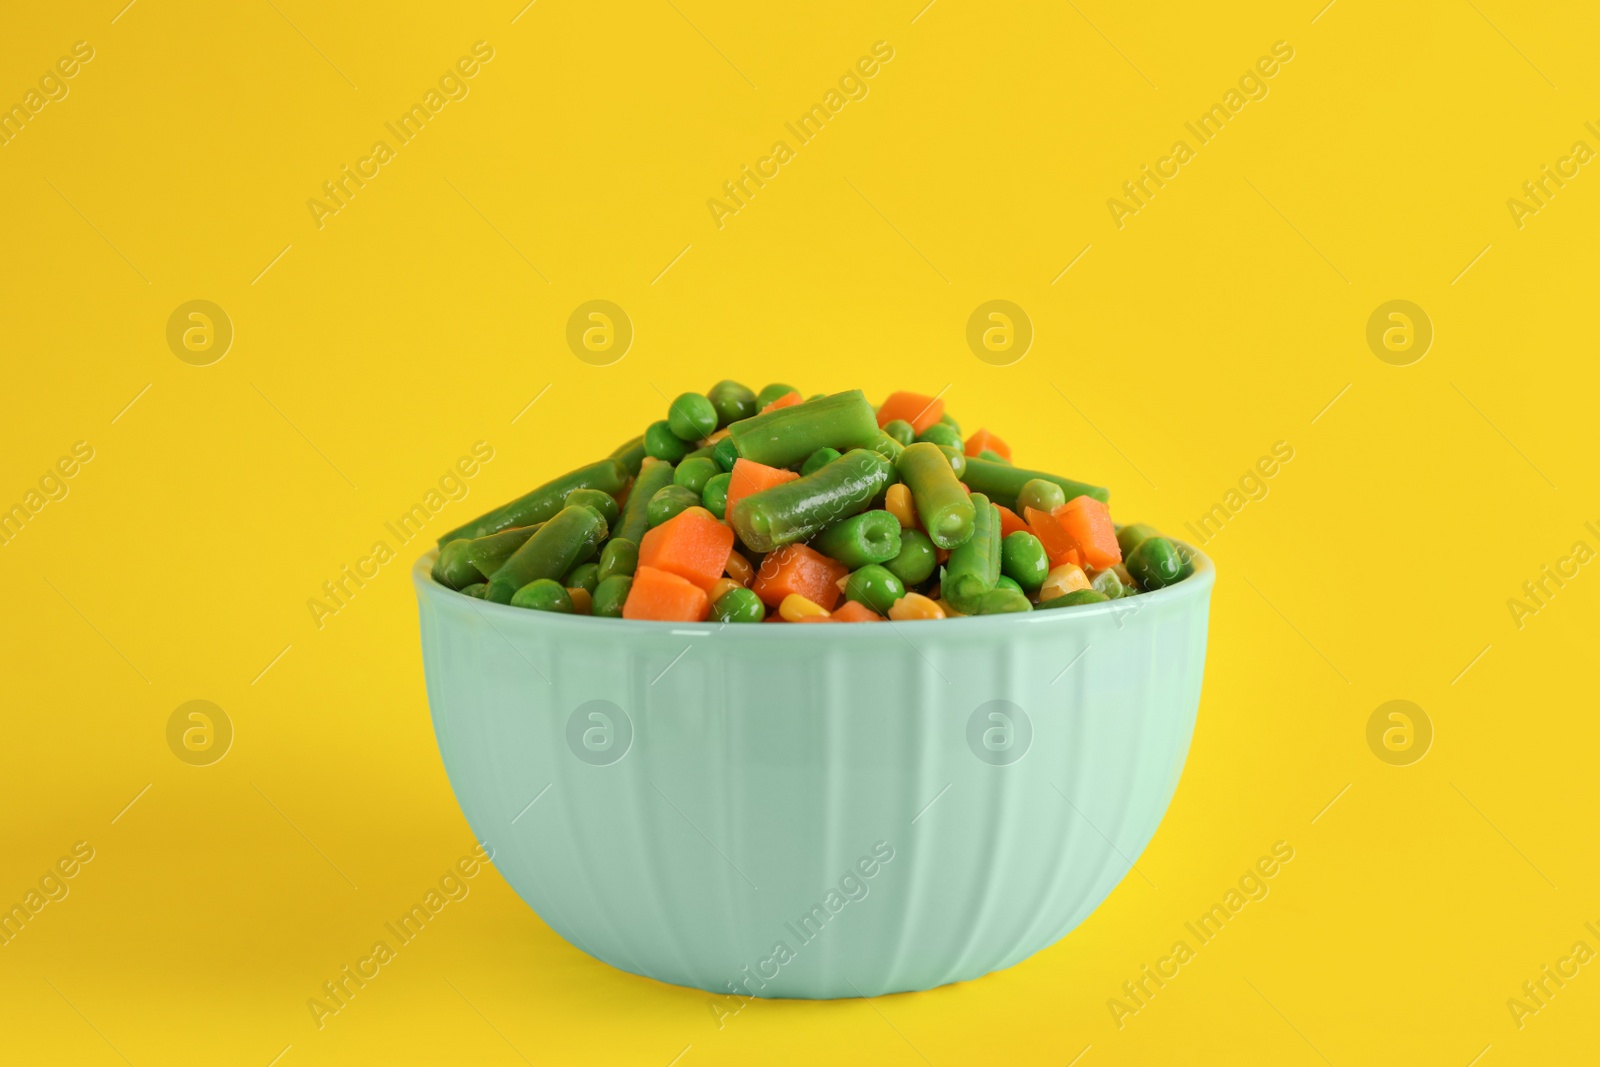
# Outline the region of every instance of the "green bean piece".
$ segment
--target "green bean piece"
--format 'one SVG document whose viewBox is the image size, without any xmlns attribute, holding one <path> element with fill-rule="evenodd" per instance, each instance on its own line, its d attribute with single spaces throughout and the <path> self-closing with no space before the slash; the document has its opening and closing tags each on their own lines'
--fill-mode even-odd
<svg viewBox="0 0 1600 1067">
<path fill-rule="evenodd" d="M 1066 494 L 1062 487 L 1056 482 L 1041 478 L 1031 478 L 1023 485 L 1017 497 L 1018 513 L 1028 506 L 1043 512 L 1050 512 L 1066 503 Z"/>
<path fill-rule="evenodd" d="M 714 459 L 715 451 L 714 446 L 703 446 L 695 449 L 685 455 L 684 461 L 703 458 Z"/>
<path fill-rule="evenodd" d="M 706 394 L 717 414 L 717 429 L 733 422 L 758 414 L 757 396 L 752 390 L 740 383 L 730 380 L 723 380 L 715 384 Z"/>
<path fill-rule="evenodd" d="M 636 476 L 644 459 L 647 454 L 642 434 L 620 445 L 613 452 L 610 457 L 620 463 L 630 476 Z"/>
<path fill-rule="evenodd" d="M 490 578 L 487 599 L 497 603 L 509 603 L 515 593 L 527 585 L 540 579 L 560 579 L 579 563 L 586 562 L 596 554 L 599 545 L 607 536 L 607 524 L 599 512 L 588 506 L 576 505 L 565 508 L 544 524 Z"/>
<path fill-rule="evenodd" d="M 479 599 L 485 599 L 487 588 L 487 583 L 480 581 L 468 585 L 459 590 L 463 594 Z"/>
<path fill-rule="evenodd" d="M 899 578 L 886 568 L 877 564 L 868 564 L 853 571 L 846 580 L 844 591 L 845 598 L 860 603 L 881 615 L 886 615 L 895 602 L 905 595 L 905 587 Z"/>
<path fill-rule="evenodd" d="M 1050 563 L 1041 541 L 1033 533 L 1017 530 L 1004 537 L 1002 543 L 1002 574 L 1011 579 L 1025 592 L 1033 592 L 1040 588 L 1048 575 Z"/>
<path fill-rule="evenodd" d="M 531 526 L 549 519 L 562 509 L 565 498 L 573 489 L 592 488 L 608 493 L 620 493 L 626 485 L 628 474 L 617 460 L 608 458 L 567 473 L 512 501 L 488 512 L 440 537 L 437 543 L 442 547 L 453 540 L 477 538 L 513 527 Z"/>
<path fill-rule="evenodd" d="M 769 466 L 783 468 L 799 463 L 819 448 L 832 447 L 841 451 L 858 448 L 872 448 L 880 435 L 874 411 L 861 390 L 851 390 L 792 406 L 776 409 L 729 425 L 729 433 L 742 457 Z"/>
<path fill-rule="evenodd" d="M 901 580 L 905 587 L 910 588 L 921 584 L 932 576 L 937 565 L 937 556 L 935 546 L 925 533 L 911 527 L 900 532 L 900 550 L 894 558 L 882 565 Z"/>
<path fill-rule="evenodd" d="M 756 403 L 758 412 L 772 402 L 792 392 L 799 392 L 793 387 L 785 384 L 773 383 L 766 386 L 757 394 Z"/>
<path fill-rule="evenodd" d="M 969 457 L 964 481 L 974 493 L 981 493 L 989 497 L 996 503 L 1017 512 L 1017 499 L 1024 485 L 1035 478 L 1053 482 L 1062 488 L 1068 501 L 1082 495 L 1089 495 L 1104 503 L 1110 499 L 1107 489 L 1043 472 L 1024 469 L 975 457 Z"/>
<path fill-rule="evenodd" d="M 967 457 L 960 449 L 946 445 L 937 445 L 941 452 L 947 459 L 958 480 L 962 479 L 965 473 L 967 464 Z"/>
<path fill-rule="evenodd" d="M 856 448 L 815 472 L 741 498 L 728 513 L 728 520 L 745 546 L 764 553 L 781 545 L 803 540 L 829 525 L 866 509 L 887 483 L 891 468 L 885 459 L 869 449 Z"/>
<path fill-rule="evenodd" d="M 702 490 L 701 502 L 704 507 L 720 520 L 725 519 L 728 492 L 731 481 L 731 474 L 723 472 L 715 475 L 707 480 Z"/>
<path fill-rule="evenodd" d="M 719 440 L 713 447 L 713 457 L 724 472 L 730 472 L 736 460 L 740 458 L 737 446 L 730 435 Z"/>
<path fill-rule="evenodd" d="M 687 488 L 697 494 L 703 493 L 706 484 L 715 476 L 722 472 L 714 459 L 703 457 L 698 458 L 688 457 L 676 467 L 674 474 L 674 484 Z"/>
<path fill-rule="evenodd" d="M 973 534 L 976 498 L 969 498 L 945 456 L 934 443 L 920 442 L 906 448 L 897 465 L 900 476 L 911 492 L 917 514 L 933 543 L 940 548 L 953 549 L 967 541 Z"/>
<path fill-rule="evenodd" d="M 1193 573 L 1193 564 L 1172 540 L 1161 536 L 1154 536 L 1141 541 L 1128 556 L 1125 561 L 1128 571 L 1145 590 L 1155 590 L 1182 580 Z"/>
<path fill-rule="evenodd" d="M 648 455 L 675 464 L 683 459 L 691 450 L 691 444 L 683 440 L 673 433 L 666 419 L 649 424 L 643 436 Z"/>
<path fill-rule="evenodd" d="M 500 566 L 540 528 L 541 523 L 525 527 L 515 527 L 493 534 L 467 541 L 452 542 L 441 551 L 441 556 L 455 544 L 467 546 L 461 550 L 478 572 L 481 579 L 487 581 Z"/>
<path fill-rule="evenodd" d="M 650 501 L 647 510 L 649 526 L 653 528 L 669 520 L 690 507 L 697 506 L 701 503 L 701 496 L 686 487 L 674 484 L 666 486 L 656 492 Z"/>
<path fill-rule="evenodd" d="M 994 450 L 985 448 L 981 450 L 975 458 L 989 462 L 1011 466 L 1011 461 Z"/>
<path fill-rule="evenodd" d="M 592 594 L 598 583 L 598 564 L 593 562 L 586 562 L 574 567 L 562 580 L 561 584 L 568 589 L 581 588 Z"/>
<path fill-rule="evenodd" d="M 578 489 L 569 494 L 565 502 L 566 506 L 581 505 L 591 506 L 597 510 L 609 525 L 614 525 L 620 517 L 620 508 L 615 499 L 611 494 L 589 489 Z"/>
<path fill-rule="evenodd" d="M 882 564 L 897 557 L 901 548 L 901 529 L 898 520 L 886 510 L 869 510 L 836 523 L 822 531 L 811 543 L 811 547 L 854 570 L 870 564 Z"/>
<path fill-rule="evenodd" d="M 599 582 L 592 596 L 591 607 L 592 614 L 597 617 L 620 618 L 633 581 L 632 575 L 626 574 L 615 574 Z"/>
<path fill-rule="evenodd" d="M 1125 589 L 1119 576 L 1114 569 L 1109 568 L 1101 570 L 1090 570 L 1087 574 L 1092 588 L 1108 599 L 1118 599 L 1125 595 Z"/>
<path fill-rule="evenodd" d="M 946 563 L 941 587 L 944 598 L 962 614 L 975 614 L 983 595 L 995 589 L 1001 574 L 1001 546 L 999 513 L 983 494 L 973 493 L 971 499 L 975 514 L 969 538 L 953 549 Z M 938 463 L 943 464 L 943 457 L 938 455 Z"/>
<path fill-rule="evenodd" d="M 1033 607 L 1027 596 L 1019 590 L 1000 585 L 989 591 L 970 604 L 971 610 L 963 613 L 971 615 L 988 615 L 1032 611 Z"/>
<path fill-rule="evenodd" d="M 760 622 L 765 618 L 765 606 L 759 597 L 748 588 L 738 587 L 727 591 L 711 605 L 712 618 L 725 623 Z"/>
<path fill-rule="evenodd" d="M 439 550 L 431 572 L 433 580 L 452 589 L 459 590 L 469 584 L 482 580 L 483 576 L 467 557 L 466 553 L 467 547 L 473 543 L 469 540 L 457 540 L 449 543 Z"/>
<path fill-rule="evenodd" d="M 801 466 L 799 473 L 804 476 L 841 457 L 840 451 L 830 447 L 825 447 L 817 450 L 808 457 Z"/>
<path fill-rule="evenodd" d="M 905 447 L 900 441 L 886 432 L 881 431 L 872 448 L 882 455 L 893 464 L 897 464 L 900 456 L 903 452 Z"/>
<path fill-rule="evenodd" d="M 551 579 L 537 579 L 518 590 L 510 597 L 511 606 L 551 612 L 572 614 L 574 607 L 570 594 L 559 582 Z"/>
<path fill-rule="evenodd" d="M 674 435 L 687 442 L 697 442 L 715 431 L 718 421 L 717 412 L 711 400 L 703 394 L 687 392 L 678 396 L 669 406 L 668 422 L 669 428 Z"/>
<path fill-rule="evenodd" d="M 615 537 L 626 539 L 637 545 L 651 525 L 648 520 L 648 506 L 653 495 L 663 487 L 673 484 L 674 468 L 672 464 L 664 461 L 650 459 L 643 466 L 624 504 L 620 521 L 615 531 Z"/>
<path fill-rule="evenodd" d="M 1121 527 L 1117 532 L 1116 536 L 1122 554 L 1125 560 L 1139 544 L 1150 538 L 1160 536 L 1159 531 L 1151 525 L 1142 523 L 1135 523 Z"/>
<path fill-rule="evenodd" d="M 916 437 L 916 441 L 949 447 L 962 451 L 964 447 L 959 430 L 940 422 L 931 425 Z"/>
<path fill-rule="evenodd" d="M 883 426 L 883 431 L 902 445 L 910 445 L 916 438 L 916 432 L 911 423 L 900 419 L 894 419 Z"/>
<path fill-rule="evenodd" d="M 614 537 L 606 542 L 600 553 L 597 575 L 597 582 L 603 582 L 612 576 L 631 576 L 636 569 L 638 558 L 638 546 L 634 541 L 619 537 Z"/>
<path fill-rule="evenodd" d="M 1062 595 L 1039 603 L 1036 607 L 1041 610 L 1075 606 L 1085 604 L 1105 602 L 1109 599 L 1106 595 L 1092 589 L 1077 589 Z"/>
</svg>

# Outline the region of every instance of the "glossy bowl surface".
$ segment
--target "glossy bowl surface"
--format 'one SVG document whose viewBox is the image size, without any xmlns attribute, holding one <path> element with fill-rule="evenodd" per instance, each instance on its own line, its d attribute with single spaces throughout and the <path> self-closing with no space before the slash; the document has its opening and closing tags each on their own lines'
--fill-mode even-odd
<svg viewBox="0 0 1600 1067">
<path fill-rule="evenodd" d="M 667 624 L 541 613 L 467 598 L 431 580 L 432 552 L 414 567 L 428 697 L 441 756 L 462 810 L 508 882 L 557 933 L 587 954 L 628 972 L 724 994 L 826 999 L 924 989 L 1005 968 L 1054 943 L 1085 919 L 1127 874 L 1154 833 L 1176 788 L 1193 731 L 1202 683 L 1213 564 L 1195 552 L 1196 574 L 1177 585 L 1123 601 L 1026 614 L 898 624 Z"/>
</svg>

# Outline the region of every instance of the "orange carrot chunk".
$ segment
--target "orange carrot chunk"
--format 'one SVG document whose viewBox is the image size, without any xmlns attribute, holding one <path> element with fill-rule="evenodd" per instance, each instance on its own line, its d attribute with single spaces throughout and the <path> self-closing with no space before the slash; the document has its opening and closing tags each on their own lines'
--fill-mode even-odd
<svg viewBox="0 0 1600 1067">
<path fill-rule="evenodd" d="M 991 433 L 984 428 L 980 428 L 968 438 L 964 450 L 966 455 L 970 457 L 976 457 L 985 449 L 993 451 L 1007 460 L 1011 459 L 1011 451 L 1008 445 L 1001 439 Z"/>
<path fill-rule="evenodd" d="M 1009 508 L 996 504 L 995 506 L 999 512 L 1001 521 L 1001 536 L 1005 537 L 1014 532 L 1032 532 L 1027 524 Z"/>
<path fill-rule="evenodd" d="M 684 622 L 703 622 L 709 617 L 710 603 L 704 590 L 680 576 L 649 566 L 639 565 L 623 608 L 624 619 Z"/>
<path fill-rule="evenodd" d="M 797 472 L 771 467 L 739 457 L 734 463 L 728 488 L 724 514 L 730 513 L 737 502 L 745 496 L 788 482 L 799 477 Z"/>
<path fill-rule="evenodd" d="M 840 622 L 883 622 L 885 618 L 857 601 L 848 601 L 832 612 L 831 619 Z"/>
<path fill-rule="evenodd" d="M 1098 568 L 1108 567 L 1121 562 L 1122 556 L 1107 505 L 1094 497 L 1079 496 L 1052 510 L 1051 515 L 1074 544 L 1087 565 Z"/>
<path fill-rule="evenodd" d="M 1068 562 L 1081 566 L 1082 558 L 1077 545 L 1052 514 L 1030 507 L 1025 507 L 1024 512 L 1029 527 L 1042 544 L 1052 567 Z"/>
<path fill-rule="evenodd" d="M 638 564 L 677 575 L 706 590 L 721 577 L 727 564 L 734 540 L 734 530 L 700 509 L 689 509 L 646 532 L 639 543 Z"/>
<path fill-rule="evenodd" d="M 850 572 L 844 565 L 802 544 L 795 543 L 778 548 L 764 558 L 754 581 L 750 587 L 769 608 L 777 608 L 789 594 L 797 594 L 831 612 L 841 594 L 838 582 Z"/>
<path fill-rule="evenodd" d="M 942 399 L 904 391 L 898 391 L 891 394 L 878 410 L 877 417 L 880 428 L 897 419 L 908 422 L 918 434 L 939 421 L 943 414 L 944 404 Z"/>
<path fill-rule="evenodd" d="M 759 412 L 763 414 L 773 410 L 797 405 L 803 402 L 803 398 L 799 392 L 792 390 L 765 405 Z"/>
</svg>

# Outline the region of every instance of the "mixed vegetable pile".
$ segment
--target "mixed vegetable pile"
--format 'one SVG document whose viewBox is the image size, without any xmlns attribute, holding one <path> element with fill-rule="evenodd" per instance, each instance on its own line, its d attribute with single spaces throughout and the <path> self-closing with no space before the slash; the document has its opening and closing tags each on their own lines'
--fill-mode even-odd
<svg viewBox="0 0 1600 1067">
<path fill-rule="evenodd" d="M 442 536 L 433 578 L 468 595 L 535 610 L 661 621 L 907 621 L 1070 607 L 1125 597 L 1180 581 L 1194 570 L 1187 550 L 1145 524 L 1113 525 L 1104 488 L 1012 465 L 1008 445 L 983 428 L 965 439 L 939 398 L 897 391 L 875 410 L 859 389 L 805 399 L 789 385 L 773 384 L 758 392 L 725 380 L 703 394 L 685 393 L 671 403 L 668 414 L 606 459 L 578 468 Z"/>
</svg>

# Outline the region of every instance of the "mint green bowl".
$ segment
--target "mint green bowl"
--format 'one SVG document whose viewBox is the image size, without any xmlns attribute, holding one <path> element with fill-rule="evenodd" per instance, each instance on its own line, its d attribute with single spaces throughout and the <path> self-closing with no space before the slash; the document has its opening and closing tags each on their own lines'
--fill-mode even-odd
<svg viewBox="0 0 1600 1067">
<path fill-rule="evenodd" d="M 432 552 L 414 567 L 428 695 L 441 756 L 463 813 L 505 878 L 551 928 L 580 950 L 619 969 L 671 983 L 740 996 L 834 998 L 926 989 L 1004 969 L 1053 944 L 1085 919 L 1126 875 L 1154 834 L 1175 790 L 1190 745 L 1201 688 L 1214 566 L 1195 552 L 1196 574 L 1179 584 L 1125 601 L 1035 613 L 900 624 L 742 625 L 647 623 L 543 613 L 469 599 L 432 581 Z"/>
</svg>

